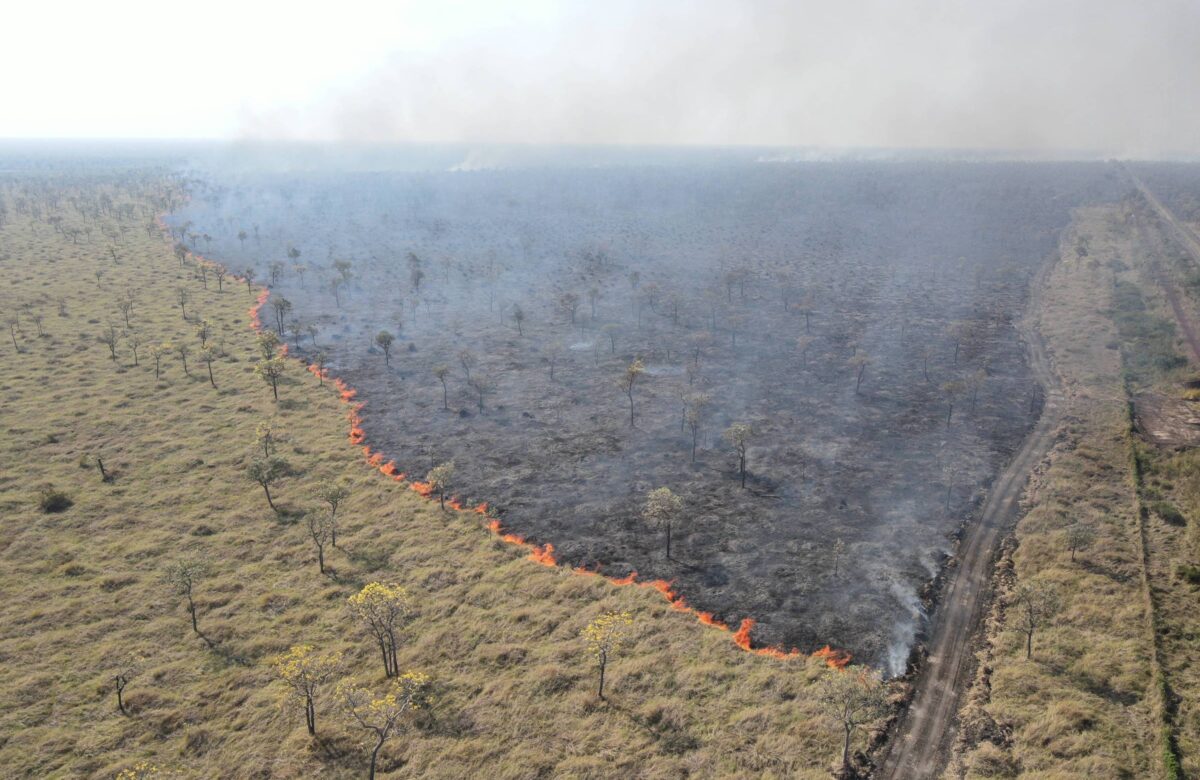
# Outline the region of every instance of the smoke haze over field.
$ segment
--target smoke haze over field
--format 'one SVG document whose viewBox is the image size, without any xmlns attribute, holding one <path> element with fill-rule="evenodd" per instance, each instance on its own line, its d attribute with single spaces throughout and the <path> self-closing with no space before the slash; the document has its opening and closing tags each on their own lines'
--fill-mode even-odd
<svg viewBox="0 0 1200 780">
<path fill-rule="evenodd" d="M 199 16 L 127 0 L 97 9 L 78 9 L 86 35 L 51 23 L 62 7 L 20 9 L 0 48 L 0 66 L 21 75 L 0 112 L 0 136 L 133 137 L 159 136 L 395 142 L 602 143 L 1049 150 L 1084 150 L 1129 157 L 1200 154 L 1200 4 L 1186 0 L 1141 3 L 1124 0 L 1002 3 L 864 0 L 856 3 L 757 1 L 732 4 L 705 0 L 591 3 L 458 4 L 452 9 L 350 0 L 332 14 L 270 3 L 247 6 L 219 2 Z"/>
</svg>

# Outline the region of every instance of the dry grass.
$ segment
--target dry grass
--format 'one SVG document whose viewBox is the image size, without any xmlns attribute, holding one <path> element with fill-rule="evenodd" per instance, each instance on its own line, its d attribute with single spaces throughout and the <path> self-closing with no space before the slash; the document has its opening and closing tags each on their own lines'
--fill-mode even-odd
<svg viewBox="0 0 1200 780">
<path fill-rule="evenodd" d="M 1016 582 L 1041 581 L 1058 585 L 1064 606 L 1053 626 L 1035 635 L 1033 659 L 1026 661 L 1023 640 L 1000 601 L 992 612 L 981 671 L 963 712 L 965 745 L 949 775 L 975 777 L 1109 778 L 1153 776 L 1162 772 L 1159 745 L 1160 703 L 1154 681 L 1149 609 L 1142 573 L 1138 504 L 1130 456 L 1120 337 L 1108 312 L 1115 283 L 1129 274 L 1116 260 L 1128 249 L 1120 214 L 1111 208 L 1082 208 L 1063 238 L 1061 255 L 1035 316 L 1065 390 L 1065 413 L 1058 443 L 1029 486 L 1026 498 L 1028 510 L 1016 528 L 1015 545 L 1002 559 L 997 582 L 1003 593 Z M 1066 528 L 1073 522 L 1087 522 L 1096 529 L 1096 542 L 1072 563 L 1065 539 Z M 1080 235 L 1089 236 L 1090 254 L 1081 258 L 1074 250 Z"/>
<path fill-rule="evenodd" d="M 425 670 L 435 679 L 437 702 L 390 741 L 381 764 L 386 777 L 824 777 L 840 746 L 837 733 L 806 698 L 820 662 L 776 660 L 744 654 L 724 634 L 672 609 L 656 593 L 539 566 L 486 533 L 478 514 L 445 512 L 363 465 L 360 452 L 346 441 L 346 406 L 297 364 L 289 365 L 278 405 L 252 370 L 255 349 L 244 284 L 205 289 L 138 217 L 109 252 L 101 230 L 79 244 L 10 210 L 10 224 L 0 231 L 0 311 L 22 308 L 19 355 L 3 343 L 0 503 L 5 520 L 0 549 L 0 761 L 10 777 L 109 777 L 143 759 L 194 777 L 358 777 L 365 771 L 361 737 L 322 702 L 317 713 L 321 740 L 307 738 L 300 711 L 281 711 L 266 658 L 300 642 L 347 652 L 349 671 L 373 683 L 381 682 L 378 656 L 344 611 L 345 599 L 369 580 L 395 581 L 409 588 L 420 611 L 400 650 L 400 667 Z M 630 610 L 637 620 L 632 644 L 610 665 L 610 703 L 600 703 L 592 693 L 594 673 L 578 634 L 589 620 L 607 609 Z M 317 504 L 313 489 L 329 477 L 344 480 L 353 490 L 342 514 L 341 548 L 327 557 L 335 572 L 322 577 L 303 525 L 288 517 Z M 192 377 L 184 376 L 178 356 L 165 357 L 163 378 L 156 381 L 146 345 L 137 368 L 125 342 L 115 363 L 97 337 L 108 321 L 122 322 L 117 302 L 127 289 L 137 292 L 132 325 L 148 341 L 193 343 Z M 270 419 L 288 435 L 281 452 L 297 470 L 277 491 L 285 515 L 271 513 L 260 489 L 246 478 L 257 423 Z M 160 581 L 165 566 L 183 556 L 205 556 L 214 572 L 197 590 L 201 627 L 216 645 L 211 649 L 191 633 L 184 605 Z M 208 320 L 226 353 L 215 366 L 216 391 L 195 358 L 199 345 L 176 302 L 180 285 L 190 292 L 189 312 Z M 143 667 L 126 692 L 132 716 L 118 714 L 111 677 L 131 655 Z M 37 490 L 47 482 L 67 492 L 74 505 L 55 515 L 39 511 Z M 120 203 L 128 196 L 99 183 L 79 191 L 66 188 L 59 212 L 68 222 L 93 224 L 72 210 L 69 196 L 106 191 Z M 98 454 L 115 479 L 103 483 L 93 460 Z M 44 335 L 38 336 L 32 315 L 41 315 Z"/>
</svg>

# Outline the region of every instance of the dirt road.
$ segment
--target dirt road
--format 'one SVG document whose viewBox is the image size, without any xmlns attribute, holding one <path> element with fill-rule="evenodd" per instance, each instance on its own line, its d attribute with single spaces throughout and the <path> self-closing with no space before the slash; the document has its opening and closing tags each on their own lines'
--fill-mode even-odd
<svg viewBox="0 0 1200 780">
<path fill-rule="evenodd" d="M 1170 230 L 1180 245 L 1192 258 L 1195 263 L 1200 267 L 1200 241 L 1189 227 L 1178 220 L 1127 166 L 1125 171 L 1144 198 L 1161 220 Z M 1200 340 L 1180 302 L 1178 292 L 1175 286 L 1156 259 L 1150 262 L 1151 271 L 1164 293 L 1172 310 L 1177 323 L 1197 362 L 1200 362 Z"/>
<path fill-rule="evenodd" d="M 970 683 L 974 668 L 972 638 L 987 607 L 995 553 L 1019 513 L 1019 501 L 1029 474 L 1051 448 L 1059 420 L 1061 396 L 1040 337 L 1027 316 L 1024 327 L 1032 371 L 1047 393 L 1041 416 L 1012 461 L 998 477 L 986 501 L 979 521 L 967 530 L 958 552 L 958 565 L 951 574 L 933 619 L 931 652 L 916 679 L 914 699 L 903 716 L 874 777 L 884 780 L 915 780 L 938 777 L 944 769 L 957 729 L 957 715 L 961 694 Z M 1032 281 L 1028 312 L 1038 311 L 1040 292 L 1053 265 L 1053 260 L 1047 262 Z"/>
</svg>

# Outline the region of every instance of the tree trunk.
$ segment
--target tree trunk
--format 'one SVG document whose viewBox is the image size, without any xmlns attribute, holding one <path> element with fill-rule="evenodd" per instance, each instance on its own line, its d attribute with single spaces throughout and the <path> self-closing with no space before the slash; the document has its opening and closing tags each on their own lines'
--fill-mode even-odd
<svg viewBox="0 0 1200 780">
<path fill-rule="evenodd" d="M 210 361 L 207 365 L 208 369 L 208 374 L 210 378 L 210 383 L 214 389 L 217 389 L 213 375 L 212 365 Z"/>
<path fill-rule="evenodd" d="M 745 456 L 740 454 L 739 459 L 739 463 L 741 486 L 744 490 L 746 479 L 746 469 Z"/>
<path fill-rule="evenodd" d="M 1032 636 L 1033 632 L 1031 631 L 1027 631 L 1027 639 L 1026 648 L 1027 652 L 1026 659 L 1030 660 L 1031 658 Z"/>
<path fill-rule="evenodd" d="M 276 378 L 272 377 L 271 381 L 273 393 L 274 400 L 278 402 L 277 382 Z"/>
<path fill-rule="evenodd" d="M 325 573 L 324 559 L 323 554 L 323 546 L 318 544 L 318 554 L 319 570 L 321 574 Z"/>
<path fill-rule="evenodd" d="M 306 697 L 306 723 L 309 735 L 315 736 L 315 707 L 311 696 Z"/>
<path fill-rule="evenodd" d="M 200 633 L 198 629 L 197 612 L 194 602 L 190 595 L 188 597 L 188 605 L 193 630 L 198 636 Z"/>
<path fill-rule="evenodd" d="M 850 748 L 851 730 L 849 726 L 846 726 L 844 730 L 844 738 L 842 756 L 842 766 L 844 770 L 849 769 L 849 754 Z"/>
<path fill-rule="evenodd" d="M 278 511 L 273 501 L 268 485 L 264 484 L 263 486 L 266 497 L 269 505 L 272 510 L 277 512 Z"/>
<path fill-rule="evenodd" d="M 634 404 L 631 390 L 628 394 L 629 395 L 630 409 L 630 426 L 635 428 L 634 415 Z"/>
<path fill-rule="evenodd" d="M 376 745 L 372 751 L 370 759 L 368 780 L 374 780 L 376 768 L 377 756 L 384 742 L 384 738 L 381 736 Z"/>
<path fill-rule="evenodd" d="M 668 522 L 666 525 L 666 556 L 669 560 L 671 557 L 671 524 Z"/>
<path fill-rule="evenodd" d="M 606 659 L 602 658 L 600 664 L 598 695 L 599 699 L 604 700 L 604 689 L 606 665 Z"/>
</svg>

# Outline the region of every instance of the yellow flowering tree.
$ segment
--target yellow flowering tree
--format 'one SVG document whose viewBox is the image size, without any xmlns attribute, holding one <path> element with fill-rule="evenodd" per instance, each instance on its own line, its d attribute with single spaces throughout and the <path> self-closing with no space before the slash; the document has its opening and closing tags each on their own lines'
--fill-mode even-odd
<svg viewBox="0 0 1200 780">
<path fill-rule="evenodd" d="M 399 674 L 396 657 L 397 645 L 397 635 L 411 615 L 411 606 L 408 593 L 402 586 L 373 582 L 364 586 L 362 590 L 348 599 L 349 609 L 369 635 L 375 639 L 381 652 L 387 677 L 395 677 Z"/>
<path fill-rule="evenodd" d="M 284 698 L 287 703 L 293 701 L 303 704 L 307 729 L 310 735 L 316 735 L 315 707 L 319 692 L 340 670 L 342 659 L 341 652 L 316 653 L 311 645 L 295 645 L 286 653 L 273 657 L 270 662 L 276 675 L 284 688 Z"/>
<path fill-rule="evenodd" d="M 599 666 L 599 677 L 598 696 L 603 701 L 606 668 L 609 661 L 621 648 L 633 623 L 631 613 L 611 611 L 596 618 L 585 627 L 582 634 L 587 643 L 588 651 L 597 661 Z"/>
<path fill-rule="evenodd" d="M 376 741 L 370 753 L 369 780 L 374 780 L 377 758 L 381 748 L 394 731 L 399 720 L 406 712 L 420 708 L 423 703 L 424 693 L 429 683 L 428 675 L 420 672 L 410 671 L 394 678 L 386 690 L 380 694 L 359 685 L 354 680 L 344 681 L 337 686 L 336 695 L 348 717 L 356 724 L 374 735 Z"/>
</svg>

